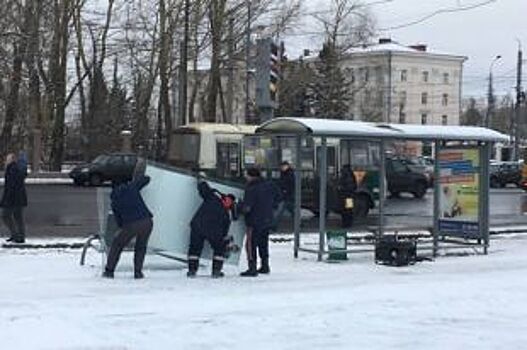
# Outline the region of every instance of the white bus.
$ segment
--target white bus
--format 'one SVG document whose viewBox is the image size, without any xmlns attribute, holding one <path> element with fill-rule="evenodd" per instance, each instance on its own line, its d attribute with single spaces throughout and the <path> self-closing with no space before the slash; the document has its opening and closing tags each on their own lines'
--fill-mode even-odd
<svg viewBox="0 0 527 350">
<path fill-rule="evenodd" d="M 255 134 L 256 126 L 248 125 L 218 124 L 210 123 L 192 123 L 177 128 L 172 132 L 171 149 L 168 156 L 168 160 L 171 165 L 187 169 L 203 172 L 208 175 L 220 178 L 234 179 L 243 177 L 242 162 L 241 158 L 243 143 L 243 136 Z"/>
</svg>

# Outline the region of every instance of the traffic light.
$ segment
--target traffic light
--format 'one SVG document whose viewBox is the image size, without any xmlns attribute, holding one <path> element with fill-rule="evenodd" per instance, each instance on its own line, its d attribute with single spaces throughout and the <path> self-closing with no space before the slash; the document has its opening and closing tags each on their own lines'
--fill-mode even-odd
<svg viewBox="0 0 527 350">
<path fill-rule="evenodd" d="M 279 84 L 281 78 L 280 57 L 284 47 L 280 48 L 271 38 L 266 38 L 257 40 L 256 81 L 256 103 L 261 114 L 263 113 L 263 119 L 266 120 L 273 114 L 273 110 L 277 108 Z"/>
</svg>

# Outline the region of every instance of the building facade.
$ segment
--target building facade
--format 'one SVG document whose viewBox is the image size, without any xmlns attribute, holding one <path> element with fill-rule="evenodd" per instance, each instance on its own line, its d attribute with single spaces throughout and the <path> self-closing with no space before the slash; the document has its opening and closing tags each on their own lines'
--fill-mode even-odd
<svg viewBox="0 0 527 350">
<path fill-rule="evenodd" d="M 459 125 L 461 104 L 463 65 L 467 57 L 431 52 L 427 51 L 426 45 L 404 46 L 387 39 L 381 39 L 378 44 L 353 50 L 342 59 L 341 67 L 351 83 L 352 96 L 349 106 L 349 119 L 395 123 L 442 125 Z"/>
<path fill-rule="evenodd" d="M 350 95 L 347 100 L 348 112 L 341 118 L 355 120 L 395 123 L 439 125 L 460 125 L 463 65 L 466 57 L 428 51 L 426 45 L 405 46 L 386 39 L 380 39 L 378 44 L 355 49 L 346 54 L 340 61 L 340 67 L 350 87 Z M 195 122 L 207 120 L 240 124 L 248 123 L 251 119 L 258 123 L 258 113 L 255 98 L 255 76 L 251 75 L 249 81 L 248 107 L 246 110 L 245 77 L 246 70 L 244 62 L 237 61 L 231 73 L 227 68 L 221 71 L 222 93 L 218 98 L 218 109 L 214 119 L 205 118 L 206 108 L 206 91 L 209 71 L 201 70 L 194 75 L 189 74 L 188 102 L 191 110 L 190 121 Z M 301 59 L 314 69 L 319 56 L 305 56 Z M 278 94 L 282 94 L 279 81 L 278 86 Z M 230 76 L 232 87 L 228 88 Z M 179 120 L 175 125 L 186 122 Z M 313 114 L 312 117 L 324 117 Z"/>
</svg>

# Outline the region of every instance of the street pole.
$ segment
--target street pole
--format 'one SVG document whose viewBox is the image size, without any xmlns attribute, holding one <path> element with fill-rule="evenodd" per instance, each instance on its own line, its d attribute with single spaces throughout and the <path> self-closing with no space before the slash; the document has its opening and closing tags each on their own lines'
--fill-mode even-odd
<svg viewBox="0 0 527 350">
<path fill-rule="evenodd" d="M 249 85 L 250 81 L 250 60 L 251 38 L 251 24 L 252 20 L 251 15 L 252 17 L 251 10 L 251 0 L 246 0 L 247 10 L 247 15 L 246 38 L 246 50 L 245 55 L 246 67 L 245 102 L 245 123 L 248 123 L 249 119 L 249 113 L 250 89 Z M 237 123 L 239 122 L 237 119 Z"/>
<path fill-rule="evenodd" d="M 522 42 L 518 41 L 518 51 L 517 74 L 516 97 L 515 111 L 513 124 L 514 126 L 514 152 L 513 159 L 517 161 L 520 159 L 519 149 L 520 143 L 520 119 L 522 96 L 522 52 L 521 43 Z"/>
<path fill-rule="evenodd" d="M 187 120 L 187 104 L 188 68 L 188 53 L 189 31 L 189 19 L 190 5 L 189 0 L 185 0 L 184 9 L 184 37 L 183 41 L 181 45 L 180 73 L 179 96 L 180 119 L 181 123 L 188 124 L 189 120 Z"/>
<path fill-rule="evenodd" d="M 487 111 L 485 121 L 485 127 L 489 128 L 492 124 L 492 116 L 494 112 L 494 104 L 493 83 L 493 79 L 492 70 L 494 65 L 497 61 L 501 59 L 501 55 L 497 55 L 493 60 L 490 65 L 489 70 L 489 83 L 488 87 L 487 104 Z"/>
<path fill-rule="evenodd" d="M 227 93 L 227 108 L 226 106 L 228 122 L 231 123 L 236 122 L 234 123 L 238 124 L 238 119 L 234 120 L 233 115 L 234 86 L 234 45 L 235 47 L 234 38 L 234 18 L 231 16 L 229 19 L 229 25 L 228 48 L 228 70 Z"/>
</svg>

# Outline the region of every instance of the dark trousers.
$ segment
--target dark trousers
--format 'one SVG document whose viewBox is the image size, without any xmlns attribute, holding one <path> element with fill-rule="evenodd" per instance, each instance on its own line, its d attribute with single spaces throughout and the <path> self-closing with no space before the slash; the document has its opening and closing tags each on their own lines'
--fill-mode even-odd
<svg viewBox="0 0 527 350">
<path fill-rule="evenodd" d="M 221 236 L 216 239 L 207 239 L 206 235 L 201 232 L 192 229 L 191 233 L 188 254 L 189 259 L 198 259 L 201 255 L 203 248 L 205 240 L 207 240 L 213 250 L 213 257 L 223 258 L 225 251 L 225 245 Z"/>
<path fill-rule="evenodd" d="M 257 252 L 263 262 L 269 260 L 269 231 L 267 228 L 262 230 L 249 230 L 247 238 L 247 250 L 248 258 L 249 262 L 256 262 L 257 258 Z"/>
<path fill-rule="evenodd" d="M 353 211 L 351 210 L 344 210 L 341 215 L 342 221 L 342 227 L 344 228 L 348 228 L 352 227 L 353 223 Z"/>
<path fill-rule="evenodd" d="M 18 240 L 25 239 L 25 228 L 23 216 L 23 207 L 7 207 L 3 209 L 3 220 L 5 224 L 9 230 L 12 238 Z"/>
<path fill-rule="evenodd" d="M 275 212 L 274 216 L 273 229 L 276 230 L 286 211 L 288 212 L 294 223 L 294 217 L 295 213 L 294 212 L 295 206 L 294 199 L 283 200 L 279 205 L 278 208 Z"/>
<path fill-rule="evenodd" d="M 145 256 L 148 242 L 153 227 L 153 223 L 152 219 L 148 218 L 124 226 L 119 232 L 113 241 L 108 256 L 106 270 L 113 272 L 115 269 L 123 250 L 130 242 L 135 237 L 134 264 L 134 270 L 138 272 L 142 271 Z"/>
</svg>

